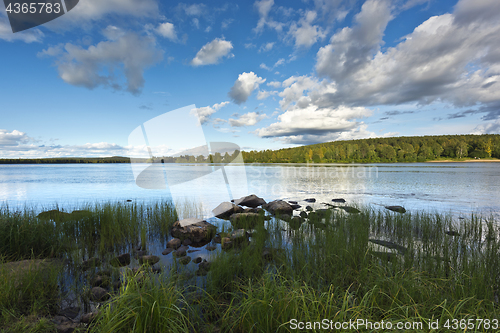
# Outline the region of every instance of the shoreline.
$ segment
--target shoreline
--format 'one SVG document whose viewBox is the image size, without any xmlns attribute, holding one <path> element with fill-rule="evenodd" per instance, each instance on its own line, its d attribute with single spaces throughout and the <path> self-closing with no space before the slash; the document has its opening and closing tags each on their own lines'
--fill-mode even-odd
<svg viewBox="0 0 500 333">
<path fill-rule="evenodd" d="M 438 160 L 426 161 L 422 163 L 475 163 L 482 162 L 493 163 L 500 162 L 500 159 L 471 159 L 467 160 L 458 161 L 452 160 Z"/>
</svg>

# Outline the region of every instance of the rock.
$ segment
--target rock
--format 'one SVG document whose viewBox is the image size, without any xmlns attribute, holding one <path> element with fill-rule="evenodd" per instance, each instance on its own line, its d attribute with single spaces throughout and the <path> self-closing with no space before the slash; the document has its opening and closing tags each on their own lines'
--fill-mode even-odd
<svg viewBox="0 0 500 333">
<path fill-rule="evenodd" d="M 184 265 L 186 265 L 191 261 L 191 257 L 187 256 L 183 256 L 185 257 L 181 257 L 179 260 L 180 263 Z"/>
<path fill-rule="evenodd" d="M 78 327 L 78 323 L 76 323 L 66 317 L 62 316 L 55 316 L 52 320 L 56 326 L 56 329 L 58 333 L 72 333 Z"/>
<path fill-rule="evenodd" d="M 305 209 L 310 212 L 314 210 L 313 209 L 311 206 L 306 206 L 306 208 Z"/>
<path fill-rule="evenodd" d="M 86 260 L 85 259 L 82 263 L 81 267 L 83 271 L 85 271 L 91 268 L 99 267 L 101 264 L 101 260 L 98 258 L 93 257 Z"/>
<path fill-rule="evenodd" d="M 182 243 L 182 245 L 187 246 L 191 245 L 193 242 L 189 239 L 184 239 Z"/>
<path fill-rule="evenodd" d="M 292 204 L 291 206 L 293 210 L 295 210 L 300 208 L 303 206 L 296 204 Z"/>
<path fill-rule="evenodd" d="M 81 324 L 82 323 L 89 324 L 98 317 L 98 312 L 91 312 L 89 313 L 83 314 L 80 319 Z"/>
<path fill-rule="evenodd" d="M 111 281 L 109 276 L 105 276 L 97 275 L 93 280 L 92 278 L 91 285 L 94 287 L 103 287 L 105 288 L 109 286 Z"/>
<path fill-rule="evenodd" d="M 271 214 L 276 215 L 285 215 L 283 214 L 293 215 L 293 209 L 291 205 L 284 201 L 280 200 L 276 200 L 264 205 L 263 204 L 263 208 L 270 212 Z"/>
<path fill-rule="evenodd" d="M 339 207 L 341 208 L 345 211 L 349 213 L 353 213 L 355 214 L 360 213 L 360 210 L 357 209 L 353 207 L 345 206 L 343 207 Z"/>
<path fill-rule="evenodd" d="M 379 258 L 383 259 L 387 261 L 391 261 L 396 258 L 398 257 L 398 255 L 397 253 L 385 252 L 374 251 L 370 251 L 371 254 Z"/>
<path fill-rule="evenodd" d="M 149 253 L 145 250 L 140 250 L 136 252 L 134 256 L 136 260 L 137 259 L 138 259 L 143 256 L 148 254 Z"/>
<path fill-rule="evenodd" d="M 299 216 L 295 216 L 290 220 L 289 224 L 292 230 L 298 230 L 302 224 L 303 222 L 302 218 Z"/>
<path fill-rule="evenodd" d="M 102 302 L 108 300 L 110 297 L 110 293 L 109 295 L 108 291 L 101 287 L 93 287 L 90 292 L 90 297 L 92 301 L 98 302 Z"/>
<path fill-rule="evenodd" d="M 43 212 L 37 215 L 37 218 L 43 220 L 52 220 L 56 222 L 61 222 L 66 221 L 70 219 L 70 214 L 68 213 L 57 210 L 51 210 Z"/>
<path fill-rule="evenodd" d="M 178 248 L 182 245 L 182 241 L 181 240 L 177 238 L 174 238 L 167 242 L 167 248 L 177 249 Z"/>
<path fill-rule="evenodd" d="M 192 253 L 201 251 L 199 249 L 195 249 L 193 250 L 188 250 L 187 253 Z"/>
<path fill-rule="evenodd" d="M 62 310 L 58 313 L 58 315 L 66 317 L 70 319 L 75 319 L 78 315 L 79 314 L 81 309 L 77 306 L 78 307 L 69 307 Z"/>
<path fill-rule="evenodd" d="M 386 209 L 396 212 L 401 213 L 405 213 L 406 211 L 404 207 L 400 206 L 385 206 Z"/>
<path fill-rule="evenodd" d="M 255 213 L 260 214 L 258 213 L 264 214 L 264 210 L 262 208 L 258 207 L 256 208 L 247 208 L 242 211 L 244 213 Z"/>
<path fill-rule="evenodd" d="M 323 203 L 321 204 L 325 205 L 329 207 L 329 209 L 339 208 L 339 206 L 333 205 L 329 203 Z"/>
<path fill-rule="evenodd" d="M 288 214 L 283 214 L 279 216 L 281 217 L 280 218 L 281 220 L 289 222 L 291 219 L 292 215 Z"/>
<path fill-rule="evenodd" d="M 127 199 L 126 202 L 132 202 L 132 200 L 131 199 Z"/>
<path fill-rule="evenodd" d="M 220 244 L 222 239 L 220 235 L 221 234 L 217 234 L 213 239 L 214 242 Z"/>
<path fill-rule="evenodd" d="M 257 224 L 262 224 L 264 220 L 262 215 L 255 213 L 238 213 L 231 215 L 230 220 L 233 227 L 237 228 L 250 229 L 254 228 Z"/>
<path fill-rule="evenodd" d="M 151 265 L 151 266 L 159 262 L 160 260 L 161 259 L 157 256 L 153 255 L 146 255 L 139 258 L 139 263 L 142 265 Z"/>
<path fill-rule="evenodd" d="M 213 225 L 203 220 L 194 218 L 189 218 L 180 221 L 176 221 L 173 225 L 171 232 L 172 236 L 183 240 L 187 238 L 191 239 L 193 243 L 200 243 L 204 241 L 210 241 L 216 233 L 217 228 Z"/>
<path fill-rule="evenodd" d="M 127 254 L 122 254 L 114 258 L 110 261 L 110 264 L 114 267 L 121 267 L 129 265 L 131 261 L 131 257 L 129 253 L 125 253 Z"/>
<path fill-rule="evenodd" d="M 308 215 L 307 212 L 303 211 L 301 211 L 299 215 L 301 216 L 299 217 L 306 218 L 307 218 Z"/>
<path fill-rule="evenodd" d="M 243 229 L 238 229 L 233 231 L 228 235 L 231 242 L 238 243 L 248 240 L 248 236 L 245 230 Z"/>
<path fill-rule="evenodd" d="M 163 252 L 162 250 L 162 255 L 166 255 L 170 254 L 173 250 L 172 248 L 169 248 L 165 249 Z"/>
<path fill-rule="evenodd" d="M 202 260 L 204 261 L 200 263 L 198 267 L 199 267 L 197 271 L 196 270 L 196 275 L 199 276 L 203 276 L 207 275 L 207 274 L 210 269 L 211 263 L 206 261 L 207 260 Z"/>
<path fill-rule="evenodd" d="M 196 265 L 197 264 L 202 262 L 202 258 L 200 257 L 195 258 L 193 261 Z"/>
<path fill-rule="evenodd" d="M 296 201 L 288 201 L 288 203 L 293 204 L 298 204 L 298 202 Z"/>
<path fill-rule="evenodd" d="M 67 217 L 67 220 L 81 220 L 85 218 L 88 218 L 93 216 L 93 214 L 91 211 L 87 210 L 76 210 L 69 214 L 69 217 Z"/>
<path fill-rule="evenodd" d="M 458 232 L 451 230 L 447 231 L 445 231 L 445 235 L 446 234 L 450 236 L 459 236 L 460 234 Z"/>
<path fill-rule="evenodd" d="M 213 246 L 209 245 L 204 248 L 208 251 L 212 251 L 216 250 L 216 246 Z"/>
<path fill-rule="evenodd" d="M 233 244 L 230 238 L 228 237 L 224 237 L 223 239 L 222 237 L 221 247 L 224 251 L 225 250 L 229 249 L 233 247 Z"/>
<path fill-rule="evenodd" d="M 321 218 L 324 218 L 330 215 L 331 215 L 331 210 L 327 209 L 318 209 L 314 212 Z"/>
<path fill-rule="evenodd" d="M 242 208 L 237 205 L 230 202 L 224 202 L 212 210 L 212 214 L 213 213 L 215 217 L 222 219 L 228 219 L 231 215 L 235 213 L 239 213 L 243 211 L 243 208 Z"/>
<path fill-rule="evenodd" d="M 309 203 L 313 203 L 316 202 L 316 199 L 314 198 L 310 198 L 302 200 Z"/>
<path fill-rule="evenodd" d="M 176 257 L 181 257 L 186 256 L 188 248 L 187 246 L 182 246 L 176 250 L 173 254 Z"/>
<path fill-rule="evenodd" d="M 346 200 L 342 198 L 338 198 L 336 199 L 332 199 L 332 202 L 343 203 L 347 202 L 346 201 Z"/>
<path fill-rule="evenodd" d="M 405 254 L 407 250 L 408 249 L 398 244 L 388 241 L 372 239 L 369 239 L 370 242 L 386 247 L 391 249 L 395 249 L 396 250 L 402 254 Z"/>
<path fill-rule="evenodd" d="M 255 208 L 259 206 L 264 205 L 266 204 L 265 200 L 261 198 L 256 196 L 255 194 L 251 194 L 251 195 L 243 197 L 239 199 L 234 200 L 234 204 L 248 207 Z"/>
</svg>

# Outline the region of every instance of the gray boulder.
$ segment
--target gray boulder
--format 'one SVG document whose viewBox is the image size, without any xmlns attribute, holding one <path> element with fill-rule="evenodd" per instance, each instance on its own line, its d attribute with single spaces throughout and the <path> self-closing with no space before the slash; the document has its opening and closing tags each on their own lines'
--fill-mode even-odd
<svg viewBox="0 0 500 333">
<path fill-rule="evenodd" d="M 167 243 L 166 247 L 169 248 L 175 249 L 179 248 L 182 244 L 182 242 L 181 240 L 177 238 L 174 238 L 167 242 Z"/>
<path fill-rule="evenodd" d="M 276 200 L 264 205 L 263 204 L 263 208 L 270 212 L 271 214 L 276 215 L 293 215 L 293 209 L 291 205 L 285 201 L 281 200 Z"/>
<path fill-rule="evenodd" d="M 264 205 L 266 204 L 265 200 L 259 197 L 254 194 L 251 194 L 251 195 L 243 197 L 239 199 L 234 200 L 234 204 L 248 207 L 255 208 L 259 206 Z"/>
<path fill-rule="evenodd" d="M 180 221 L 176 221 L 173 225 L 171 231 L 171 235 L 182 240 L 189 238 L 194 243 L 209 242 L 215 235 L 217 228 L 213 225 L 203 220 L 194 218 L 189 218 Z"/>
<path fill-rule="evenodd" d="M 231 224 L 236 228 L 240 229 L 250 229 L 254 228 L 257 224 L 262 223 L 263 223 L 264 220 L 264 216 L 256 213 L 238 213 L 231 215 L 230 220 Z"/>
<path fill-rule="evenodd" d="M 131 257 L 129 253 L 128 253 L 117 256 L 110 261 L 110 264 L 115 267 L 121 267 L 129 265 L 131 261 Z"/>
<path fill-rule="evenodd" d="M 228 202 L 224 202 L 212 210 L 212 214 L 213 213 L 215 217 L 222 219 L 229 219 L 229 218 L 232 214 L 237 213 L 243 212 L 243 208 L 242 208 L 235 204 Z"/>
<path fill-rule="evenodd" d="M 386 209 L 396 212 L 401 213 L 405 213 L 406 211 L 404 207 L 400 206 L 385 206 Z"/>
</svg>

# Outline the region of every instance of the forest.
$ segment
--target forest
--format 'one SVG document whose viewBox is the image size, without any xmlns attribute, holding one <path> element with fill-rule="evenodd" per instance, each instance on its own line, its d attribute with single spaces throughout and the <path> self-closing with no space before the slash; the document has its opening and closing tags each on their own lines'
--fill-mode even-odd
<svg viewBox="0 0 500 333">
<path fill-rule="evenodd" d="M 368 163 L 415 162 L 421 162 L 444 159 L 459 160 L 467 158 L 479 159 L 490 158 L 500 158 L 500 135 L 443 135 L 439 136 L 422 136 L 379 138 L 343 141 L 337 141 L 286 149 L 242 152 L 245 163 Z"/>
<path fill-rule="evenodd" d="M 491 159 L 500 159 L 500 135 L 496 134 L 486 135 L 457 135 L 423 136 L 378 138 L 331 142 L 284 149 L 242 152 L 244 163 L 382 163 L 405 162 L 422 162 L 440 160 Z M 237 150 L 231 153 L 193 156 L 189 155 L 162 157 L 154 157 L 150 159 L 134 159 L 133 162 L 174 163 L 230 163 L 240 154 Z M 102 158 L 80 158 L 76 157 L 66 158 L 20 159 L 0 159 L 0 164 L 51 164 L 74 163 L 130 163 L 130 158 L 114 156 Z"/>
</svg>

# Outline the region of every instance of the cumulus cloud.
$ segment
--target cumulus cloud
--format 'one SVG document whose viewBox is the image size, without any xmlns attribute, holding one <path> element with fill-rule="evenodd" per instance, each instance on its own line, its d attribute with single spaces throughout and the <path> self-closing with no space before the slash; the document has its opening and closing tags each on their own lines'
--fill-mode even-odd
<svg viewBox="0 0 500 333">
<path fill-rule="evenodd" d="M 179 3 L 178 8 L 179 9 L 189 16 L 197 16 L 197 17 L 205 15 L 207 11 L 207 7 L 206 5 L 201 3 L 199 4 L 194 4 L 188 5 L 184 3 Z"/>
<path fill-rule="evenodd" d="M 278 116 L 278 121 L 265 128 L 258 129 L 256 132 L 259 136 L 264 138 L 275 137 L 284 137 L 302 135 L 324 135 L 330 133 L 339 133 L 352 130 L 360 125 L 355 119 L 366 117 L 371 115 L 371 111 L 362 107 L 349 107 L 343 106 L 336 108 L 323 108 L 321 109 L 314 105 L 309 105 L 308 107 L 291 109 Z"/>
<path fill-rule="evenodd" d="M 0 148 L 4 149 L 6 147 L 18 146 L 18 145 L 26 143 L 33 140 L 29 137 L 25 133 L 17 130 L 14 130 L 10 132 L 4 129 L 0 129 Z"/>
<path fill-rule="evenodd" d="M 233 55 L 229 53 L 233 47 L 232 42 L 217 38 L 203 46 L 198 52 L 195 57 L 191 62 L 191 65 L 196 66 L 215 64 L 219 62 L 221 58 L 226 57 L 230 57 Z"/>
<path fill-rule="evenodd" d="M 163 52 L 156 47 L 155 40 L 149 37 L 138 35 L 134 33 L 117 31 L 109 26 L 105 33 L 109 40 L 101 42 L 86 49 L 70 43 L 49 48 L 40 52 L 38 56 L 46 56 L 55 57 L 59 75 L 64 81 L 72 85 L 85 87 L 91 89 L 101 86 L 110 87 L 116 90 L 122 89 L 120 79 L 113 73 L 123 71 L 126 83 L 126 90 L 134 94 L 140 94 L 145 82 L 143 74 L 145 69 L 154 65 L 163 59 Z M 104 67 L 107 71 L 103 72 Z"/>
<path fill-rule="evenodd" d="M 190 113 L 198 115 L 199 120 L 202 125 L 207 123 L 210 119 L 210 116 L 219 110 L 223 107 L 229 104 L 229 103 L 230 102 L 226 101 L 221 103 L 215 104 L 211 107 L 209 106 L 198 108 L 193 109 Z M 216 120 L 216 125 L 220 124 L 220 120 Z"/>
<path fill-rule="evenodd" d="M 277 91 L 269 91 L 259 90 L 258 94 L 257 95 L 257 99 L 260 100 L 266 99 L 268 97 L 272 95 L 274 95 L 278 93 Z"/>
<path fill-rule="evenodd" d="M 245 114 L 238 117 L 237 119 L 231 118 L 228 121 L 231 127 L 236 127 L 253 126 L 263 119 L 267 117 L 265 114 L 260 114 L 256 112 L 250 112 Z"/>
<path fill-rule="evenodd" d="M 331 79 L 336 86 L 337 92 L 324 96 L 321 105 L 386 105 L 416 102 L 423 105 L 438 101 L 461 107 L 478 105 L 477 113 L 485 112 L 490 119 L 498 117 L 500 112 L 494 110 L 500 101 L 500 92 L 495 87 L 500 78 L 500 45 L 497 40 L 500 33 L 500 5 L 498 1 L 488 0 L 461 0 L 455 7 L 454 12 L 432 17 L 418 26 L 397 45 L 384 51 L 380 49 L 384 29 L 391 18 L 388 1 L 370 0 L 363 5 L 361 12 L 355 18 L 356 25 L 351 28 L 347 27 L 331 37 L 330 44 L 320 49 L 317 55 L 316 69 L 318 73 Z"/>
<path fill-rule="evenodd" d="M 307 11 L 304 16 L 299 20 L 298 25 L 295 21 L 291 25 L 288 34 L 292 36 L 295 41 L 295 48 L 309 48 L 318 41 L 326 37 L 326 33 L 320 26 L 311 24 L 316 20 L 317 14 L 315 11 Z"/>
<path fill-rule="evenodd" d="M 259 77 L 253 72 L 248 73 L 244 72 L 238 76 L 238 78 L 228 94 L 235 104 L 241 104 L 245 102 L 254 90 L 258 89 L 259 85 L 265 82 L 267 80 Z"/>
<path fill-rule="evenodd" d="M 274 4 L 274 0 L 263 0 L 254 2 L 254 6 L 257 10 L 259 14 L 259 20 L 256 27 L 253 32 L 260 33 L 263 31 L 266 26 L 276 30 L 277 32 L 281 32 L 284 24 L 275 21 L 271 18 L 269 16 L 271 9 Z"/>
<path fill-rule="evenodd" d="M 160 35 L 171 40 L 172 41 L 177 41 L 177 35 L 175 29 L 174 24 L 167 22 L 161 24 L 156 28 L 156 32 Z"/>
<path fill-rule="evenodd" d="M 272 87 L 277 88 L 281 87 L 281 82 L 277 81 L 270 81 L 272 82 L 268 82 L 267 85 L 267 86 L 271 86 Z"/>
<path fill-rule="evenodd" d="M 479 125 L 472 130 L 471 134 L 500 134 L 500 118 L 495 121 L 484 124 Z"/>
<path fill-rule="evenodd" d="M 260 47 L 259 52 L 267 52 L 271 50 L 272 50 L 273 47 L 275 43 L 273 42 L 269 42 L 264 44 Z"/>
</svg>

